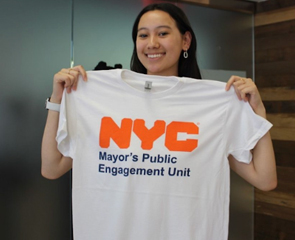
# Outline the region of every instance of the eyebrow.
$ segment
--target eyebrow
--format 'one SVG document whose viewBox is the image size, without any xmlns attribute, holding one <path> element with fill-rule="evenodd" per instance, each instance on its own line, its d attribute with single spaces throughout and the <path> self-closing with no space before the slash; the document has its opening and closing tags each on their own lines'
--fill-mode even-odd
<svg viewBox="0 0 295 240">
<path fill-rule="evenodd" d="M 156 29 L 163 28 L 167 28 L 171 29 L 171 27 L 167 25 L 159 25 L 161 26 L 157 26 Z M 140 28 L 136 31 L 147 30 L 149 29 L 145 27 L 144 27 Z"/>
</svg>

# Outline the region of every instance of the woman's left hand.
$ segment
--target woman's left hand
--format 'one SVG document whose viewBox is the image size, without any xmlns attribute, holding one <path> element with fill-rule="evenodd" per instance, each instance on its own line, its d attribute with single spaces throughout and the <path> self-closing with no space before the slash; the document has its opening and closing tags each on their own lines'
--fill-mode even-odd
<svg viewBox="0 0 295 240">
<path fill-rule="evenodd" d="M 256 85 L 255 84 L 250 78 L 244 78 L 237 76 L 232 76 L 229 80 L 226 85 L 226 91 L 228 91 L 229 90 L 231 86 L 233 86 L 237 95 L 239 99 L 239 100 L 243 100 L 249 103 L 255 113 L 265 118 L 266 117 L 264 104 L 263 103 Z"/>
</svg>

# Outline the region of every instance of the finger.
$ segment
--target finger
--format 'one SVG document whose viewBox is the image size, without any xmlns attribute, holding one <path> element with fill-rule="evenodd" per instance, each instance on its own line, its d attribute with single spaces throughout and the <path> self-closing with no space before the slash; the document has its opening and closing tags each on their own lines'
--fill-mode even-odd
<svg viewBox="0 0 295 240">
<path fill-rule="evenodd" d="M 74 90 L 75 83 L 76 81 L 74 77 L 72 76 L 68 78 L 67 78 L 65 82 L 65 86 L 67 93 L 71 93 L 72 90 Z"/>
<path fill-rule="evenodd" d="M 249 101 L 249 92 L 253 91 L 252 90 L 252 85 L 251 87 L 252 80 L 251 82 L 246 80 L 246 78 L 242 78 L 239 77 L 234 79 L 236 80 L 231 84 L 233 85 L 237 96 L 238 96 L 239 100 L 248 101 Z"/>
<path fill-rule="evenodd" d="M 251 96 L 259 95 L 259 92 L 258 94 L 256 86 L 252 84 L 250 85 L 244 84 L 246 85 L 243 85 L 239 87 L 238 88 L 239 92 L 240 91 L 242 99 L 246 101 L 250 101 L 249 100 Z"/>
<path fill-rule="evenodd" d="M 76 66 L 72 68 L 68 69 L 68 74 L 72 75 L 73 77 L 74 75 L 74 80 L 72 85 L 72 89 L 75 90 L 77 90 L 79 79 L 80 74 L 81 76 L 83 80 L 83 81 L 87 81 L 87 74 L 84 68 L 80 65 L 78 66 Z"/>
<path fill-rule="evenodd" d="M 247 80 L 236 82 L 234 83 L 235 87 L 240 91 L 246 91 L 247 93 L 251 93 L 251 94 L 255 92 L 256 90 L 257 92 L 257 88 L 254 82 L 252 81 L 250 81 L 246 79 Z"/>
<path fill-rule="evenodd" d="M 75 88 L 76 90 L 78 82 L 79 78 L 79 77 L 81 74 L 79 69 L 77 68 L 68 68 L 70 69 L 66 69 L 62 72 L 65 74 L 71 79 L 72 83 L 71 82 L 72 88 Z"/>
<path fill-rule="evenodd" d="M 245 83 L 243 81 L 239 80 L 235 82 L 234 81 L 233 86 L 236 88 L 240 88 L 241 86 L 245 86 Z"/>
<path fill-rule="evenodd" d="M 72 68 L 71 74 L 74 78 L 73 79 L 72 88 L 73 90 L 77 90 L 78 82 L 79 82 L 79 78 L 80 74 L 79 71 L 77 71 L 73 69 Z"/>
<path fill-rule="evenodd" d="M 71 68 L 65 68 L 61 69 L 60 73 L 66 74 L 70 75 L 72 70 L 74 69 Z"/>
<path fill-rule="evenodd" d="M 75 77 L 72 75 L 67 73 L 61 72 L 60 72 L 56 78 L 56 82 L 64 85 L 65 88 L 72 87 L 75 81 Z"/>
<path fill-rule="evenodd" d="M 77 87 L 80 74 L 85 82 L 86 80 L 87 82 L 87 75 L 85 69 L 81 66 L 76 66 L 72 68 L 64 68 L 60 70 L 61 71 L 57 73 L 54 78 L 56 83 L 63 85 L 63 88 L 67 88 L 66 89 L 69 94 L 72 90 L 77 90 Z"/>
<path fill-rule="evenodd" d="M 61 85 L 63 90 L 65 88 L 68 93 L 71 92 L 72 80 L 67 74 L 59 73 L 59 77 L 56 79 L 55 80 L 55 85 Z M 55 90 L 55 87 L 54 88 Z"/>
<path fill-rule="evenodd" d="M 234 82 L 233 84 L 237 89 L 241 91 L 243 89 L 246 87 L 252 87 L 253 89 L 256 88 L 256 87 L 253 81 L 251 80 L 253 79 L 241 78 L 240 79 Z"/>
<path fill-rule="evenodd" d="M 231 76 L 227 83 L 226 84 L 225 90 L 228 91 L 233 84 L 233 83 L 237 81 L 240 77 L 236 76 Z"/>
<path fill-rule="evenodd" d="M 71 76 L 75 76 L 79 75 L 79 70 L 72 68 L 66 68 L 62 69 L 60 70 L 62 71 L 58 72 L 64 75 Z"/>
<path fill-rule="evenodd" d="M 82 77 L 83 81 L 87 81 L 88 79 L 87 80 L 87 75 L 86 71 L 83 66 L 79 65 L 75 66 L 72 68 L 72 69 L 78 72 Z"/>
<path fill-rule="evenodd" d="M 238 88 L 234 82 L 232 85 L 237 96 L 240 101 L 241 99 L 241 93 L 239 89 Z"/>
<path fill-rule="evenodd" d="M 229 90 L 232 85 L 237 86 L 238 86 L 245 83 L 245 81 L 246 83 L 245 78 L 242 78 L 238 76 L 234 76 L 234 74 L 228 81 L 225 88 L 227 92 Z"/>
<path fill-rule="evenodd" d="M 78 78 L 79 75 L 81 75 L 83 80 L 86 81 L 87 81 L 87 74 L 84 68 L 82 67 L 84 66 L 79 65 L 77 66 L 72 67 L 74 68 L 63 68 L 60 72 L 64 73 L 65 74 L 76 76 Z"/>
<path fill-rule="evenodd" d="M 242 91 L 241 94 L 241 100 L 242 100 L 246 102 L 249 100 L 248 97 L 249 96 L 246 92 Z"/>
<path fill-rule="evenodd" d="M 67 87 L 66 89 L 67 93 L 71 93 L 72 89 L 71 87 Z"/>
<path fill-rule="evenodd" d="M 243 100 L 242 99 L 241 93 L 238 89 L 234 88 L 236 94 L 239 100 Z"/>
</svg>

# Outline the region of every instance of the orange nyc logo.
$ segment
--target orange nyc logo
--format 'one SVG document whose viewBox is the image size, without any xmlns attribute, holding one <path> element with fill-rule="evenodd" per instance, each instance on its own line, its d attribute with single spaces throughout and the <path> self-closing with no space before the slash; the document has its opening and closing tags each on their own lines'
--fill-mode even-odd
<svg viewBox="0 0 295 240">
<path fill-rule="evenodd" d="M 197 134 L 199 133 L 199 127 L 195 123 L 189 122 L 181 122 L 173 121 L 166 126 L 166 122 L 162 120 L 156 120 L 153 127 L 149 129 L 145 126 L 145 121 L 142 119 L 137 119 L 133 120 L 128 118 L 121 119 L 121 126 L 119 126 L 115 123 L 111 117 L 103 117 L 101 123 L 99 142 L 100 147 L 104 148 L 108 148 L 110 145 L 110 141 L 111 139 L 116 143 L 119 148 L 124 149 L 128 149 L 130 145 L 132 130 L 141 141 L 141 145 L 142 149 L 147 150 L 152 150 L 154 141 L 164 134 L 165 134 L 165 145 L 168 150 L 173 151 L 177 151 L 190 152 L 198 147 L 198 140 L 194 139 L 178 140 L 178 133 Z"/>
</svg>

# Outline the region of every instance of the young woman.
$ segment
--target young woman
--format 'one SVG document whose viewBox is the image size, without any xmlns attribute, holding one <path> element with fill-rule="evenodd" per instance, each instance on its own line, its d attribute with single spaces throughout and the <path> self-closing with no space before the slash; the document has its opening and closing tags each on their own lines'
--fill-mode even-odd
<svg viewBox="0 0 295 240">
<path fill-rule="evenodd" d="M 184 13 L 179 8 L 172 4 L 163 3 L 150 5 L 143 9 L 135 21 L 132 34 L 134 43 L 134 49 L 131 62 L 131 70 L 148 75 L 186 77 L 199 79 L 201 78 L 196 59 L 196 39 L 191 27 Z M 256 187 L 263 190 L 270 190 L 276 187 L 277 182 L 275 161 L 272 144 L 269 131 L 258 140 L 256 145 L 251 151 L 253 157 L 251 162 L 247 164 L 236 160 L 232 153 L 228 157 L 229 165 L 234 171 L 251 184 Z M 58 130 L 59 118 L 59 112 L 49 110 L 42 143 L 42 175 L 47 178 L 51 179 L 55 179 L 61 176 L 72 168 L 73 159 L 62 155 L 57 148 L 57 143 L 55 139 Z M 159 216 L 157 224 L 160 224 L 159 229 L 154 229 L 149 225 L 154 226 L 149 220 L 148 213 L 146 222 L 148 231 L 160 231 L 152 233 L 153 239 L 214 239 L 207 237 L 215 235 L 210 235 L 210 231 L 218 226 L 207 227 L 211 224 L 204 219 L 205 224 L 198 222 L 199 226 L 192 226 L 189 229 L 172 226 L 166 227 L 165 218 L 179 218 L 179 225 L 187 223 L 179 216 L 173 216 L 174 213 L 165 212 L 165 217 Z M 232 76 L 226 85 L 224 91 L 228 91 L 233 87 L 239 100 L 247 101 L 255 113 L 261 117 L 266 119 L 266 114 L 265 109 L 256 86 L 251 79 Z M 68 94 L 77 90 L 79 76 L 86 82 L 87 80 L 87 74 L 82 66 L 77 66 L 67 69 L 63 69 L 54 76 L 53 83 L 53 91 L 50 99 L 50 103 L 57 104 L 61 104 L 64 88 Z M 138 230 L 127 230 L 127 235 L 119 239 L 137 239 L 131 235 Z M 199 233 L 197 228 L 201 228 L 203 233 Z M 225 239 L 226 232 L 224 235 L 218 239 Z M 132 229 L 132 226 L 124 226 L 128 229 Z M 150 236 L 141 239 L 151 239 Z M 187 211 L 194 212 L 195 208 Z M 154 221 L 155 217 L 151 217 L 151 221 Z M 171 231 L 172 237 L 167 233 Z M 197 238 L 201 236 L 208 238 Z M 167 184 L 167 188 L 172 187 Z M 122 211 L 119 207 L 117 211 Z M 210 215 L 210 209 L 207 214 Z M 185 218 L 189 218 L 186 214 Z"/>
</svg>

